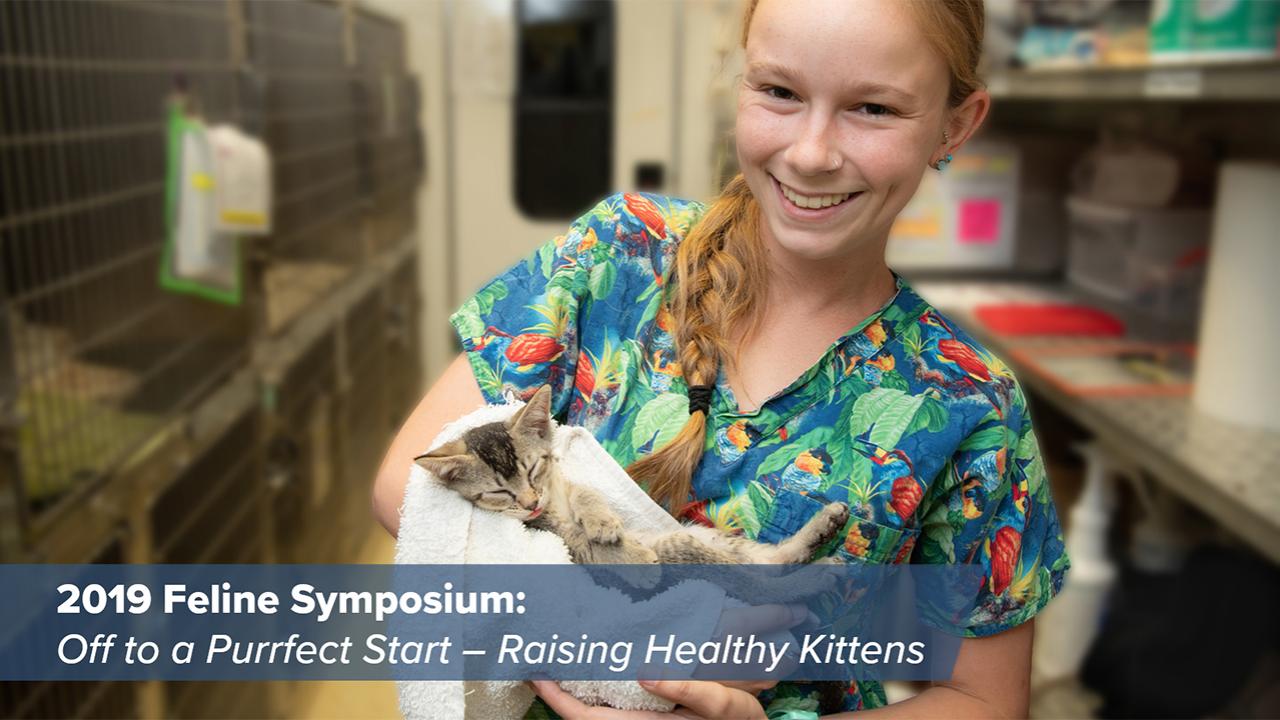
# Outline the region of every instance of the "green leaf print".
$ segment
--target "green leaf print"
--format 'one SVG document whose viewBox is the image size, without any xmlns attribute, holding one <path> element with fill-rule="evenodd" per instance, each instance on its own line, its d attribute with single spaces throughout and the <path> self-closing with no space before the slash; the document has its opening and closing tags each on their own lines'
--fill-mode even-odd
<svg viewBox="0 0 1280 720">
<path fill-rule="evenodd" d="M 554 244 L 549 243 L 543 245 L 538 252 L 538 258 L 540 262 L 540 269 L 544 278 L 550 279 L 552 275 L 552 268 L 557 248 Z M 565 243 L 574 241 L 574 238 L 566 237 Z"/>
<path fill-rule="evenodd" d="M 955 563 L 954 544 L 954 530 L 948 519 L 948 506 L 944 503 L 938 502 L 924 518 L 922 522 L 923 533 L 925 537 L 924 548 L 926 562 L 938 562 L 929 556 L 935 553 L 950 563 Z"/>
<path fill-rule="evenodd" d="M 509 291 L 504 281 L 500 280 L 496 280 L 475 296 L 482 313 L 487 314 L 491 312 L 496 302 L 505 298 L 509 295 Z"/>
<path fill-rule="evenodd" d="M 958 446 L 957 451 L 964 451 L 979 450 L 994 447 L 998 447 L 1005 442 L 1006 433 L 1003 425 L 995 425 L 983 429 L 969 436 Z"/>
<path fill-rule="evenodd" d="M 592 297 L 597 300 L 607 297 L 612 290 L 615 282 L 617 272 L 616 267 L 613 263 L 606 262 L 592 267 L 590 274 L 588 285 Z"/>
<path fill-rule="evenodd" d="M 623 386 L 618 395 L 619 408 L 625 397 L 634 397 L 641 389 L 649 390 L 649 378 L 646 366 L 644 362 L 643 349 L 635 339 L 629 337 L 623 344 L 619 360 L 619 374 L 622 379 Z M 633 402 L 632 406 L 639 404 L 638 400 Z M 652 397 L 652 391 L 648 399 Z"/>
<path fill-rule="evenodd" d="M 851 435 L 856 437 L 867 432 L 882 413 L 905 395 L 902 391 L 886 388 L 875 388 L 860 396 L 855 402 L 849 428 Z"/>
<path fill-rule="evenodd" d="M 880 386 L 888 388 L 900 390 L 904 392 L 910 390 L 910 385 L 904 376 L 896 370 L 883 373 Z"/>
<path fill-rule="evenodd" d="M 605 199 L 592 208 L 586 217 L 590 219 L 595 220 L 598 225 L 605 226 L 613 224 L 621 208 L 624 204 L 620 198 L 617 202 L 609 199 Z"/>
<path fill-rule="evenodd" d="M 484 363 L 473 363 L 472 368 L 475 373 L 476 380 L 486 395 L 498 395 L 501 391 L 501 381 L 491 367 Z"/>
<path fill-rule="evenodd" d="M 846 442 L 833 442 L 827 446 L 828 453 L 831 457 L 831 468 L 830 475 L 821 487 L 822 490 L 826 490 L 838 483 L 846 480 L 850 476 L 859 455 L 852 451 Z M 832 437 L 847 437 L 847 433 L 842 435 L 838 427 Z"/>
<path fill-rule="evenodd" d="M 772 507 L 774 496 L 772 492 L 760 482 L 752 481 L 747 484 L 746 499 L 742 506 L 740 516 L 744 531 L 748 537 L 753 538 L 758 537 L 764 518 L 768 517 Z"/>
<path fill-rule="evenodd" d="M 835 361 L 825 362 L 824 370 L 829 387 L 827 401 L 829 403 L 833 403 L 838 389 L 838 380 Z"/>
<path fill-rule="evenodd" d="M 804 697 L 777 697 L 769 706 L 768 711 L 771 716 L 788 716 L 792 713 L 809 714 L 817 712 L 820 704 L 816 698 L 806 696 Z"/>
<path fill-rule="evenodd" d="M 919 355 L 923 349 L 923 345 L 920 338 L 920 328 L 918 323 L 911 323 L 900 332 L 898 336 L 903 346 L 914 357 Z"/>
<path fill-rule="evenodd" d="M 688 419 L 688 402 L 686 397 L 675 393 L 666 393 L 645 404 L 638 413 L 636 423 L 631 435 L 633 448 L 637 450 L 648 442 L 651 438 L 655 438 L 652 447 L 654 451 L 659 450 L 677 435 Z"/>
<path fill-rule="evenodd" d="M 874 421 L 874 426 L 869 437 L 869 441 L 884 448 L 891 448 L 897 445 L 924 400 L 924 395 L 915 395 L 900 394 L 893 401 L 887 405 Z"/>
<path fill-rule="evenodd" d="M 944 404 L 932 397 L 926 396 L 924 400 L 904 435 L 909 435 L 922 430 L 933 433 L 940 432 L 946 428 L 949 420 L 949 414 Z"/>
<path fill-rule="evenodd" d="M 459 319 L 459 330 L 462 335 L 468 337 L 479 337 L 484 334 L 486 326 L 485 318 L 492 310 L 496 302 L 507 297 L 509 291 L 505 283 L 501 280 L 496 280 L 463 303 L 457 315 Z"/>
<path fill-rule="evenodd" d="M 655 293 L 649 299 L 641 315 L 641 318 L 637 324 L 634 333 L 639 334 L 645 325 L 653 320 L 657 315 L 662 299 L 662 293 Z"/>
<path fill-rule="evenodd" d="M 610 456 L 620 465 L 625 468 L 637 459 L 636 448 L 631 445 L 631 435 L 634 429 L 638 413 L 628 413 L 617 437 L 603 439 L 602 445 Z"/>
<path fill-rule="evenodd" d="M 1028 432 L 1024 433 L 1018 443 L 1015 455 L 1020 460 L 1030 460 L 1025 467 L 1024 471 L 1029 483 L 1047 484 L 1038 481 L 1040 477 L 1044 472 L 1043 464 L 1034 432 Z M 1007 462 L 1013 462 L 1013 458 L 1007 458 Z"/>
</svg>

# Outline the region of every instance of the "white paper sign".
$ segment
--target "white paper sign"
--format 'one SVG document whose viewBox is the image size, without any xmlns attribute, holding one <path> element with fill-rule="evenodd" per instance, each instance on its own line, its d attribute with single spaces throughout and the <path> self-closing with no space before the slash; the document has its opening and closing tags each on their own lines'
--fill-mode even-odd
<svg viewBox="0 0 1280 720">
<path fill-rule="evenodd" d="M 218 125 L 209 129 L 208 134 L 213 157 L 214 194 L 216 201 L 215 224 L 219 232 L 247 235 L 264 235 L 271 231 L 271 166 L 269 153 L 263 143 L 230 125 Z"/>
</svg>

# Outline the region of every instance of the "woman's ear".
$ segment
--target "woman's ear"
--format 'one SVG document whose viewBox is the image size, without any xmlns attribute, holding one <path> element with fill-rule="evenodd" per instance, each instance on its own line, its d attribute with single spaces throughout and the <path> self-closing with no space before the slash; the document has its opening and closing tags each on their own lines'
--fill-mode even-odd
<svg viewBox="0 0 1280 720">
<path fill-rule="evenodd" d="M 946 110 L 948 119 L 945 126 L 949 134 L 950 142 L 942 154 L 943 158 L 948 153 L 956 153 L 968 139 L 976 133 L 986 118 L 991 106 L 991 98 L 988 91 L 980 88 L 971 93 L 957 108 Z"/>
</svg>

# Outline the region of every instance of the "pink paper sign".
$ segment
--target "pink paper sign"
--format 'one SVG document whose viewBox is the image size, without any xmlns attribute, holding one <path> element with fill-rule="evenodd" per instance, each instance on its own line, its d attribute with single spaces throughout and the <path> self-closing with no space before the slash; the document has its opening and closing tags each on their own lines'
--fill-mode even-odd
<svg viewBox="0 0 1280 720">
<path fill-rule="evenodd" d="M 999 238 L 1001 203 L 1000 199 L 989 199 L 981 198 L 961 201 L 959 208 L 959 223 L 958 238 L 961 243 L 972 244 L 987 244 L 996 242 Z"/>
</svg>

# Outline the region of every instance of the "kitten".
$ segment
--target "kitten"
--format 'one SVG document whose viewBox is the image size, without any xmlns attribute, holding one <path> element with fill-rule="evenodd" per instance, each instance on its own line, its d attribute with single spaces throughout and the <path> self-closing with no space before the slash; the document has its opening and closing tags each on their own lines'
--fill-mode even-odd
<svg viewBox="0 0 1280 720">
<path fill-rule="evenodd" d="M 415 459 L 418 464 L 434 473 L 445 485 L 481 508 L 514 517 L 535 528 L 551 531 L 564 541 L 574 562 L 597 564 L 804 564 L 845 525 L 850 511 L 846 503 L 829 503 L 792 537 L 778 544 L 761 543 L 702 526 L 690 526 L 664 535 L 648 536 L 627 531 L 606 500 L 597 490 L 573 483 L 560 475 L 552 449 L 550 407 L 550 386 L 543 386 L 511 419 L 471 428 L 459 439 Z"/>
<path fill-rule="evenodd" d="M 720 564 L 727 565 L 808 563 L 846 524 L 850 513 L 846 503 L 829 503 L 790 538 L 776 545 L 756 542 L 712 528 L 693 526 L 653 537 L 629 532 L 598 491 L 572 482 L 561 476 L 551 447 L 550 386 L 544 385 L 511 419 L 471 428 L 458 439 L 415 459 L 418 464 L 434 473 L 444 484 L 480 508 L 508 515 L 536 528 L 551 531 L 564 541 L 575 563 L 612 564 Z M 835 588 L 835 575 L 826 574 L 818 583 L 798 583 L 784 576 L 764 579 L 753 573 L 747 577 L 718 579 L 731 594 L 764 602 L 790 603 Z M 848 683 L 825 681 L 816 683 L 820 693 L 820 710 L 825 714 L 839 711 Z M 645 584 L 655 583 L 656 578 L 646 578 Z"/>
</svg>

